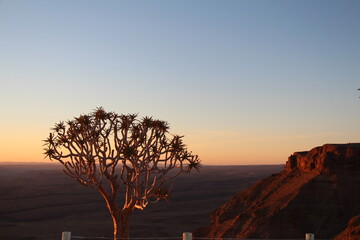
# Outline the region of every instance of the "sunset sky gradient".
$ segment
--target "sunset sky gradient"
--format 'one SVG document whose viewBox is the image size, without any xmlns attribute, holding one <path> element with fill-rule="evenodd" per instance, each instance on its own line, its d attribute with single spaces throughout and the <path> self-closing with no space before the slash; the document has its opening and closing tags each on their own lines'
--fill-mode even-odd
<svg viewBox="0 0 360 240">
<path fill-rule="evenodd" d="M 293 1 L 260 0 L 236 1 L 225 0 L 145 1 L 95 1 L 91 0 L 39 1 L 0 0 L 0 162 L 49 162 L 42 154 L 42 141 L 56 122 L 69 119 L 102 106 L 108 111 L 120 113 L 137 113 L 141 116 L 151 116 L 170 122 L 170 132 L 185 136 L 184 141 L 192 151 L 200 156 L 204 164 L 283 164 L 290 154 L 328 143 L 360 142 L 360 91 L 356 90 L 360 85 L 360 1 L 339 0 Z"/>
</svg>

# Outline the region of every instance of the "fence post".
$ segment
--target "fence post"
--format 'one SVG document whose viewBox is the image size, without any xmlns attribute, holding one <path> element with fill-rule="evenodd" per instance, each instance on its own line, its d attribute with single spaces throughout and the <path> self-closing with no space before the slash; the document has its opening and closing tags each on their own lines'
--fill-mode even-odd
<svg viewBox="0 0 360 240">
<path fill-rule="evenodd" d="M 184 237 L 181 239 L 186 240 L 192 240 L 192 233 L 190 232 L 184 232 L 182 237 Z"/>
<path fill-rule="evenodd" d="M 305 239 L 308 240 L 314 240 L 314 234 L 312 233 L 306 233 L 305 235 Z"/>
<path fill-rule="evenodd" d="M 62 240 L 71 240 L 71 232 L 62 232 Z"/>
</svg>

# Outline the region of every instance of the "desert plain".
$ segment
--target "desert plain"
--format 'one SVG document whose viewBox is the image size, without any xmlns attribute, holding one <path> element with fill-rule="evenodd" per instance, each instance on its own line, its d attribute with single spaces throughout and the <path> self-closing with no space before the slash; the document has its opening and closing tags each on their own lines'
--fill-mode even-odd
<svg viewBox="0 0 360 240">
<path fill-rule="evenodd" d="M 73 236 L 100 237 L 112 237 L 112 223 L 104 201 L 95 190 L 83 186 L 61 172 L 61 166 L 54 163 L 42 164 L 36 163 L 30 164 L 0 163 L 0 239 L 23 240 L 50 240 L 61 239 L 61 231 L 71 231 Z M 153 237 L 179 237 L 184 232 L 190 232 L 200 227 L 208 225 L 210 212 L 227 201 L 238 192 L 264 178 L 283 169 L 283 165 L 251 165 L 249 166 L 203 166 L 199 172 L 181 175 L 177 178 L 173 187 L 170 201 L 163 201 L 148 207 L 143 211 L 138 210 L 133 213 L 130 220 L 130 237 L 134 238 Z"/>
</svg>

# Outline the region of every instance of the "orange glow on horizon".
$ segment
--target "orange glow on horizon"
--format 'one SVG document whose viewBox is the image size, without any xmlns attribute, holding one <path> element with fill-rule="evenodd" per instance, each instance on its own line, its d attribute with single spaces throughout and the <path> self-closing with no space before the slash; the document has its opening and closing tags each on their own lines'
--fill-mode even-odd
<svg viewBox="0 0 360 240">
<path fill-rule="evenodd" d="M 285 164 L 288 158 L 293 152 L 309 150 L 314 147 L 332 142 L 333 134 L 323 134 L 304 136 L 306 135 L 290 136 L 266 136 L 263 134 L 257 134 L 241 132 L 209 131 L 186 132 L 184 139 L 185 144 L 187 144 L 189 150 L 200 157 L 204 165 L 248 165 L 271 164 Z M 42 139 L 47 135 L 39 132 L 35 135 L 31 135 L 30 130 L 22 132 L 21 142 L 17 137 L 2 138 L 0 141 L 1 146 L 0 157 L 0 162 L 37 162 L 50 163 L 50 160 L 44 158 L 43 152 Z M 343 143 L 349 142 L 345 137 Z M 17 134 L 11 136 L 19 136 L 20 129 Z"/>
</svg>

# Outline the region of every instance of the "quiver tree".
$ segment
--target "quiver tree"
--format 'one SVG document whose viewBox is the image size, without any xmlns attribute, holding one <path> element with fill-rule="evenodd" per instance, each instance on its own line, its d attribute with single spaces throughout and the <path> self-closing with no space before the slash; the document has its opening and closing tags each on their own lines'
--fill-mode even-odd
<svg viewBox="0 0 360 240">
<path fill-rule="evenodd" d="M 199 171 L 200 163 L 199 157 L 188 152 L 182 140 L 182 136 L 168 134 L 169 127 L 167 122 L 145 117 L 137 120 L 137 115 L 119 115 L 112 112 L 107 112 L 102 108 L 98 108 L 88 115 L 82 115 L 72 120 L 55 124 L 53 131 L 45 141 L 45 155 L 51 159 L 59 161 L 63 166 L 64 173 L 73 178 L 80 184 L 97 190 L 104 199 L 111 215 L 114 227 L 114 239 L 127 239 L 129 235 L 128 219 L 131 212 L 135 209 L 143 210 L 147 205 L 169 197 L 169 189 L 165 183 L 182 173 L 187 173 L 194 169 Z M 125 195 L 121 206 L 119 197 L 120 189 Z"/>
</svg>

